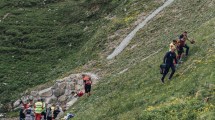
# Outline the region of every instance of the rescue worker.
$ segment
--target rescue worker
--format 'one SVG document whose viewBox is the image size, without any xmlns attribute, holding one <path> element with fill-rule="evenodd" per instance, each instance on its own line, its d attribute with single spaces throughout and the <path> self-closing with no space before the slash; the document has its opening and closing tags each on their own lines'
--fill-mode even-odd
<svg viewBox="0 0 215 120">
<path fill-rule="evenodd" d="M 34 107 L 35 113 L 35 120 L 41 120 L 41 114 L 43 110 L 43 102 L 42 104 L 41 99 L 37 99 L 39 100 L 35 103 Z"/>
<path fill-rule="evenodd" d="M 174 61 L 174 59 L 177 65 L 177 62 L 175 50 L 176 48 L 173 47 L 170 52 L 169 50 L 164 57 L 163 62 L 166 66 L 165 70 L 164 71 L 163 75 L 161 79 L 161 82 L 164 83 L 164 79 L 167 74 L 167 72 L 168 74 L 170 67 L 172 71 L 169 77 L 169 79 L 170 81 L 172 77 L 175 72 L 175 68 Z"/>
<path fill-rule="evenodd" d="M 186 40 L 188 40 L 187 34 L 186 30 L 185 32 L 182 32 L 184 33 L 179 36 L 179 38 L 180 43 L 181 47 L 187 48 L 186 49 L 186 56 L 187 56 L 189 51 L 189 47 L 186 43 Z"/>
</svg>

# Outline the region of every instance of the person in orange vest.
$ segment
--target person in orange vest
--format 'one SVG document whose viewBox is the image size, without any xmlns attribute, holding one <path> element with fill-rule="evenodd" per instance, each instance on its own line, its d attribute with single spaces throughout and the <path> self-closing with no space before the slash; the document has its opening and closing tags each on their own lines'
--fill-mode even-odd
<svg viewBox="0 0 215 120">
<path fill-rule="evenodd" d="M 87 93 L 89 97 L 91 95 L 90 91 L 91 93 L 91 86 L 92 82 L 90 77 L 87 75 L 82 75 L 83 81 L 84 81 L 85 93 Z"/>
<path fill-rule="evenodd" d="M 42 104 L 41 99 L 37 99 L 39 100 L 34 104 L 35 114 L 35 120 L 41 120 L 41 114 L 43 110 L 43 102 Z"/>
</svg>

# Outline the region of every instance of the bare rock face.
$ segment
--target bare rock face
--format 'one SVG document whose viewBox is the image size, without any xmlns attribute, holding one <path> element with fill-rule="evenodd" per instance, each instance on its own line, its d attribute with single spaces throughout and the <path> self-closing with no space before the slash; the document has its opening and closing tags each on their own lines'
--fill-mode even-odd
<svg viewBox="0 0 215 120">
<path fill-rule="evenodd" d="M 55 89 L 53 94 L 57 97 L 58 97 L 62 96 L 65 92 L 65 90 L 63 89 L 57 88 L 59 89 Z"/>
<path fill-rule="evenodd" d="M 68 96 L 64 95 L 63 95 L 59 97 L 58 100 L 60 102 L 65 102 L 67 100 Z"/>
</svg>

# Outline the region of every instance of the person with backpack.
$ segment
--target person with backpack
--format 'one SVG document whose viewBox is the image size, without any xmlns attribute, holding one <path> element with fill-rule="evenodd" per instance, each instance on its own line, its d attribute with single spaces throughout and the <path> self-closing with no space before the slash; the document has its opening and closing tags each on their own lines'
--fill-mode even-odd
<svg viewBox="0 0 215 120">
<path fill-rule="evenodd" d="M 179 37 L 180 47 L 185 48 L 186 48 L 186 57 L 188 55 L 189 51 L 189 47 L 186 43 L 186 40 L 189 40 L 187 36 L 187 32 L 186 31 L 182 33 Z"/>
<path fill-rule="evenodd" d="M 161 79 L 161 82 L 164 83 L 164 79 L 167 74 L 167 72 L 168 74 L 170 67 L 172 71 L 169 77 L 169 79 L 170 81 L 172 77 L 175 72 L 175 68 L 174 61 L 174 59 L 177 65 L 177 62 L 175 50 L 177 48 L 172 47 L 174 48 L 171 48 L 171 51 L 168 51 L 165 55 L 163 60 L 163 64 L 164 63 L 166 68 L 165 69 L 163 75 Z"/>
<path fill-rule="evenodd" d="M 89 97 L 91 95 L 90 91 L 91 93 L 91 87 L 92 81 L 90 77 L 86 75 L 82 75 L 84 83 L 85 91 L 85 93 L 87 93 Z"/>
</svg>

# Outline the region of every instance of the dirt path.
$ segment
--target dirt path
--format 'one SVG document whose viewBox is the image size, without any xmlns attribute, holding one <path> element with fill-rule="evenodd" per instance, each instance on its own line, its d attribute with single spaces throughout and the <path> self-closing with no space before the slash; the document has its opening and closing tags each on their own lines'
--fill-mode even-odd
<svg viewBox="0 0 215 120">
<path fill-rule="evenodd" d="M 108 59 L 112 59 L 122 52 L 124 49 L 130 42 L 138 31 L 142 28 L 152 19 L 160 12 L 166 7 L 170 5 L 174 0 L 167 0 L 163 5 L 158 8 L 152 13 L 142 22 L 130 33 L 128 35 L 120 44 L 113 52 L 114 53 L 112 53 L 106 58 Z"/>
</svg>

